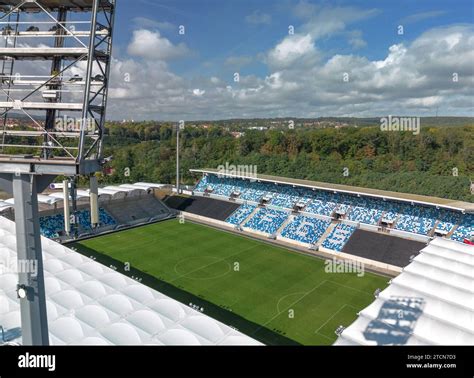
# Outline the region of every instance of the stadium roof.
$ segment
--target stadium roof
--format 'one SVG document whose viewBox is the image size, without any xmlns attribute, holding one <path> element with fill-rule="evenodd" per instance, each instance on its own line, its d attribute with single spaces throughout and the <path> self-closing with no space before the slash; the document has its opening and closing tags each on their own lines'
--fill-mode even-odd
<svg viewBox="0 0 474 378">
<path fill-rule="evenodd" d="M 359 313 L 358 319 L 344 330 L 334 345 L 464 345 L 474 345 L 474 247 L 469 245 L 437 237 L 417 255 L 401 274 L 392 280 L 390 285 L 380 293 L 375 301 Z"/>
<path fill-rule="evenodd" d="M 384 198 L 388 200 L 396 200 L 446 208 L 470 213 L 474 213 L 474 203 L 421 195 L 396 192 L 338 184 L 326 183 L 322 182 L 282 177 L 260 174 L 236 174 L 232 172 L 226 173 L 216 169 L 207 169 L 190 169 L 191 172 L 200 173 L 218 174 L 230 177 L 234 177 L 246 179 L 256 179 L 261 181 L 307 187 L 311 188 L 334 191 L 351 194 L 360 194 L 375 197 Z"/>
<path fill-rule="evenodd" d="M 42 237 L 43 255 L 50 343 L 54 345 L 133 345 L 137 344 L 166 345 L 260 345 L 257 341 L 161 293 L 75 252 L 60 244 Z M 0 326 L 4 327 L 6 341 L 21 343 L 20 310 L 16 292 L 17 273 L 4 269 L 17 261 L 16 250 L 15 223 L 0 216 Z"/>
<path fill-rule="evenodd" d="M 123 184 L 119 186 L 108 186 L 104 188 L 99 188 L 98 191 L 99 197 L 104 195 L 114 198 L 123 198 L 130 195 L 133 196 L 145 192 L 154 188 L 159 188 L 163 186 L 163 184 L 142 183 L 136 183 L 134 184 Z M 60 191 L 52 192 L 48 194 L 38 194 L 38 202 L 44 204 L 53 205 L 64 200 L 64 195 L 62 190 Z M 6 200 L 0 200 L 0 212 L 13 207 L 15 199 L 11 198 Z M 79 199 L 90 197 L 90 191 L 86 190 L 78 189 L 76 193 L 76 198 Z"/>
</svg>

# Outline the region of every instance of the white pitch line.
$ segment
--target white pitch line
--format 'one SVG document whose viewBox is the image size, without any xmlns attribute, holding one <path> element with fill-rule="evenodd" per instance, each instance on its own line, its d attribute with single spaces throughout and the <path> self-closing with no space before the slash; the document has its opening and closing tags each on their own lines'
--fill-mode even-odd
<svg viewBox="0 0 474 378">
<path fill-rule="evenodd" d="M 280 315 L 285 311 L 293 306 L 299 302 L 303 299 L 308 295 L 321 286 L 326 282 L 328 281 L 326 279 L 309 291 L 299 299 L 296 301 L 292 303 L 282 311 L 277 313 L 277 314 L 258 328 L 256 332 L 261 328 L 265 326 L 276 318 Z"/>
<path fill-rule="evenodd" d="M 328 319 L 315 331 L 315 333 L 319 333 L 319 330 L 322 328 L 331 320 L 344 308 L 348 305 L 346 304 L 345 304 L 337 311 Z"/>
<path fill-rule="evenodd" d="M 229 258 L 237 256 L 252 249 L 256 247 L 258 245 L 254 245 L 250 247 L 240 251 L 236 253 L 217 260 L 213 262 L 197 268 L 186 273 L 178 276 L 171 280 L 167 281 L 169 283 L 173 282 L 182 278 L 188 275 L 189 274 L 194 273 L 200 270 L 215 264 L 226 260 Z M 176 264 L 175 263 L 175 268 L 180 262 L 185 260 L 182 260 Z M 190 258 L 186 258 L 187 261 Z M 192 256 L 195 257 L 200 257 L 198 256 Z"/>
<path fill-rule="evenodd" d="M 357 289 L 354 288 L 343 284 L 341 284 L 337 282 L 332 280 L 327 280 L 330 282 L 345 288 L 360 292 L 369 295 L 374 295 L 371 293 L 367 292 Z"/>
</svg>

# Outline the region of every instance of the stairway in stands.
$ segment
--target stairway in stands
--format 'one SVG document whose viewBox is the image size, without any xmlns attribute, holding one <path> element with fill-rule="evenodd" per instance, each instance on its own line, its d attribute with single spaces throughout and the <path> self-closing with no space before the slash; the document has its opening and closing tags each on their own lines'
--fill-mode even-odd
<svg viewBox="0 0 474 378">
<path fill-rule="evenodd" d="M 296 217 L 295 215 L 291 214 L 290 214 L 283 224 L 279 227 L 279 229 L 275 232 L 275 236 L 280 235 L 281 235 L 281 233 L 289 223 L 291 223 Z"/>
<path fill-rule="evenodd" d="M 339 223 L 333 223 L 335 222 L 331 223 L 323 234 L 315 244 L 315 246 L 319 247 L 330 234 L 337 225 Z"/>
<path fill-rule="evenodd" d="M 244 225 L 259 211 L 260 207 L 256 207 L 240 224 L 238 225 L 242 227 Z"/>
</svg>

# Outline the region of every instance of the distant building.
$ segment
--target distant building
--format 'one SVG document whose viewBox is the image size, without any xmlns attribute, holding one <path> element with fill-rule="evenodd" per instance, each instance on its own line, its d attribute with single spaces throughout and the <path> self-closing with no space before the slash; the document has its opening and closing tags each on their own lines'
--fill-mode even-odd
<svg viewBox="0 0 474 378">
<path fill-rule="evenodd" d="M 230 133 L 232 134 L 231 135 L 235 138 L 239 138 L 245 135 L 245 133 L 243 132 L 238 132 L 234 131 Z"/>
</svg>

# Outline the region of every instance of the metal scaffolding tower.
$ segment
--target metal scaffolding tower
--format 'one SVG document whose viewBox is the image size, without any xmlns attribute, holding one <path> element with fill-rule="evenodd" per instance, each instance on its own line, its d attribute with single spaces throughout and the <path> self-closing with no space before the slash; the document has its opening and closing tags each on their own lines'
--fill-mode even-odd
<svg viewBox="0 0 474 378">
<path fill-rule="evenodd" d="M 14 194 L 18 260 L 36 261 L 39 275 L 33 276 L 28 272 L 19 272 L 18 296 L 21 304 L 23 345 L 44 345 L 49 343 L 48 337 L 37 198 L 37 193 L 42 191 L 58 176 L 67 176 L 73 180 L 78 175 L 90 176 L 101 169 L 103 162 L 102 151 L 112 47 L 112 40 L 115 10 L 115 0 L 0 0 L 0 33 L 5 42 L 0 44 L 0 166 L 0 189 Z M 72 188 L 71 198 L 75 194 Z"/>
</svg>

